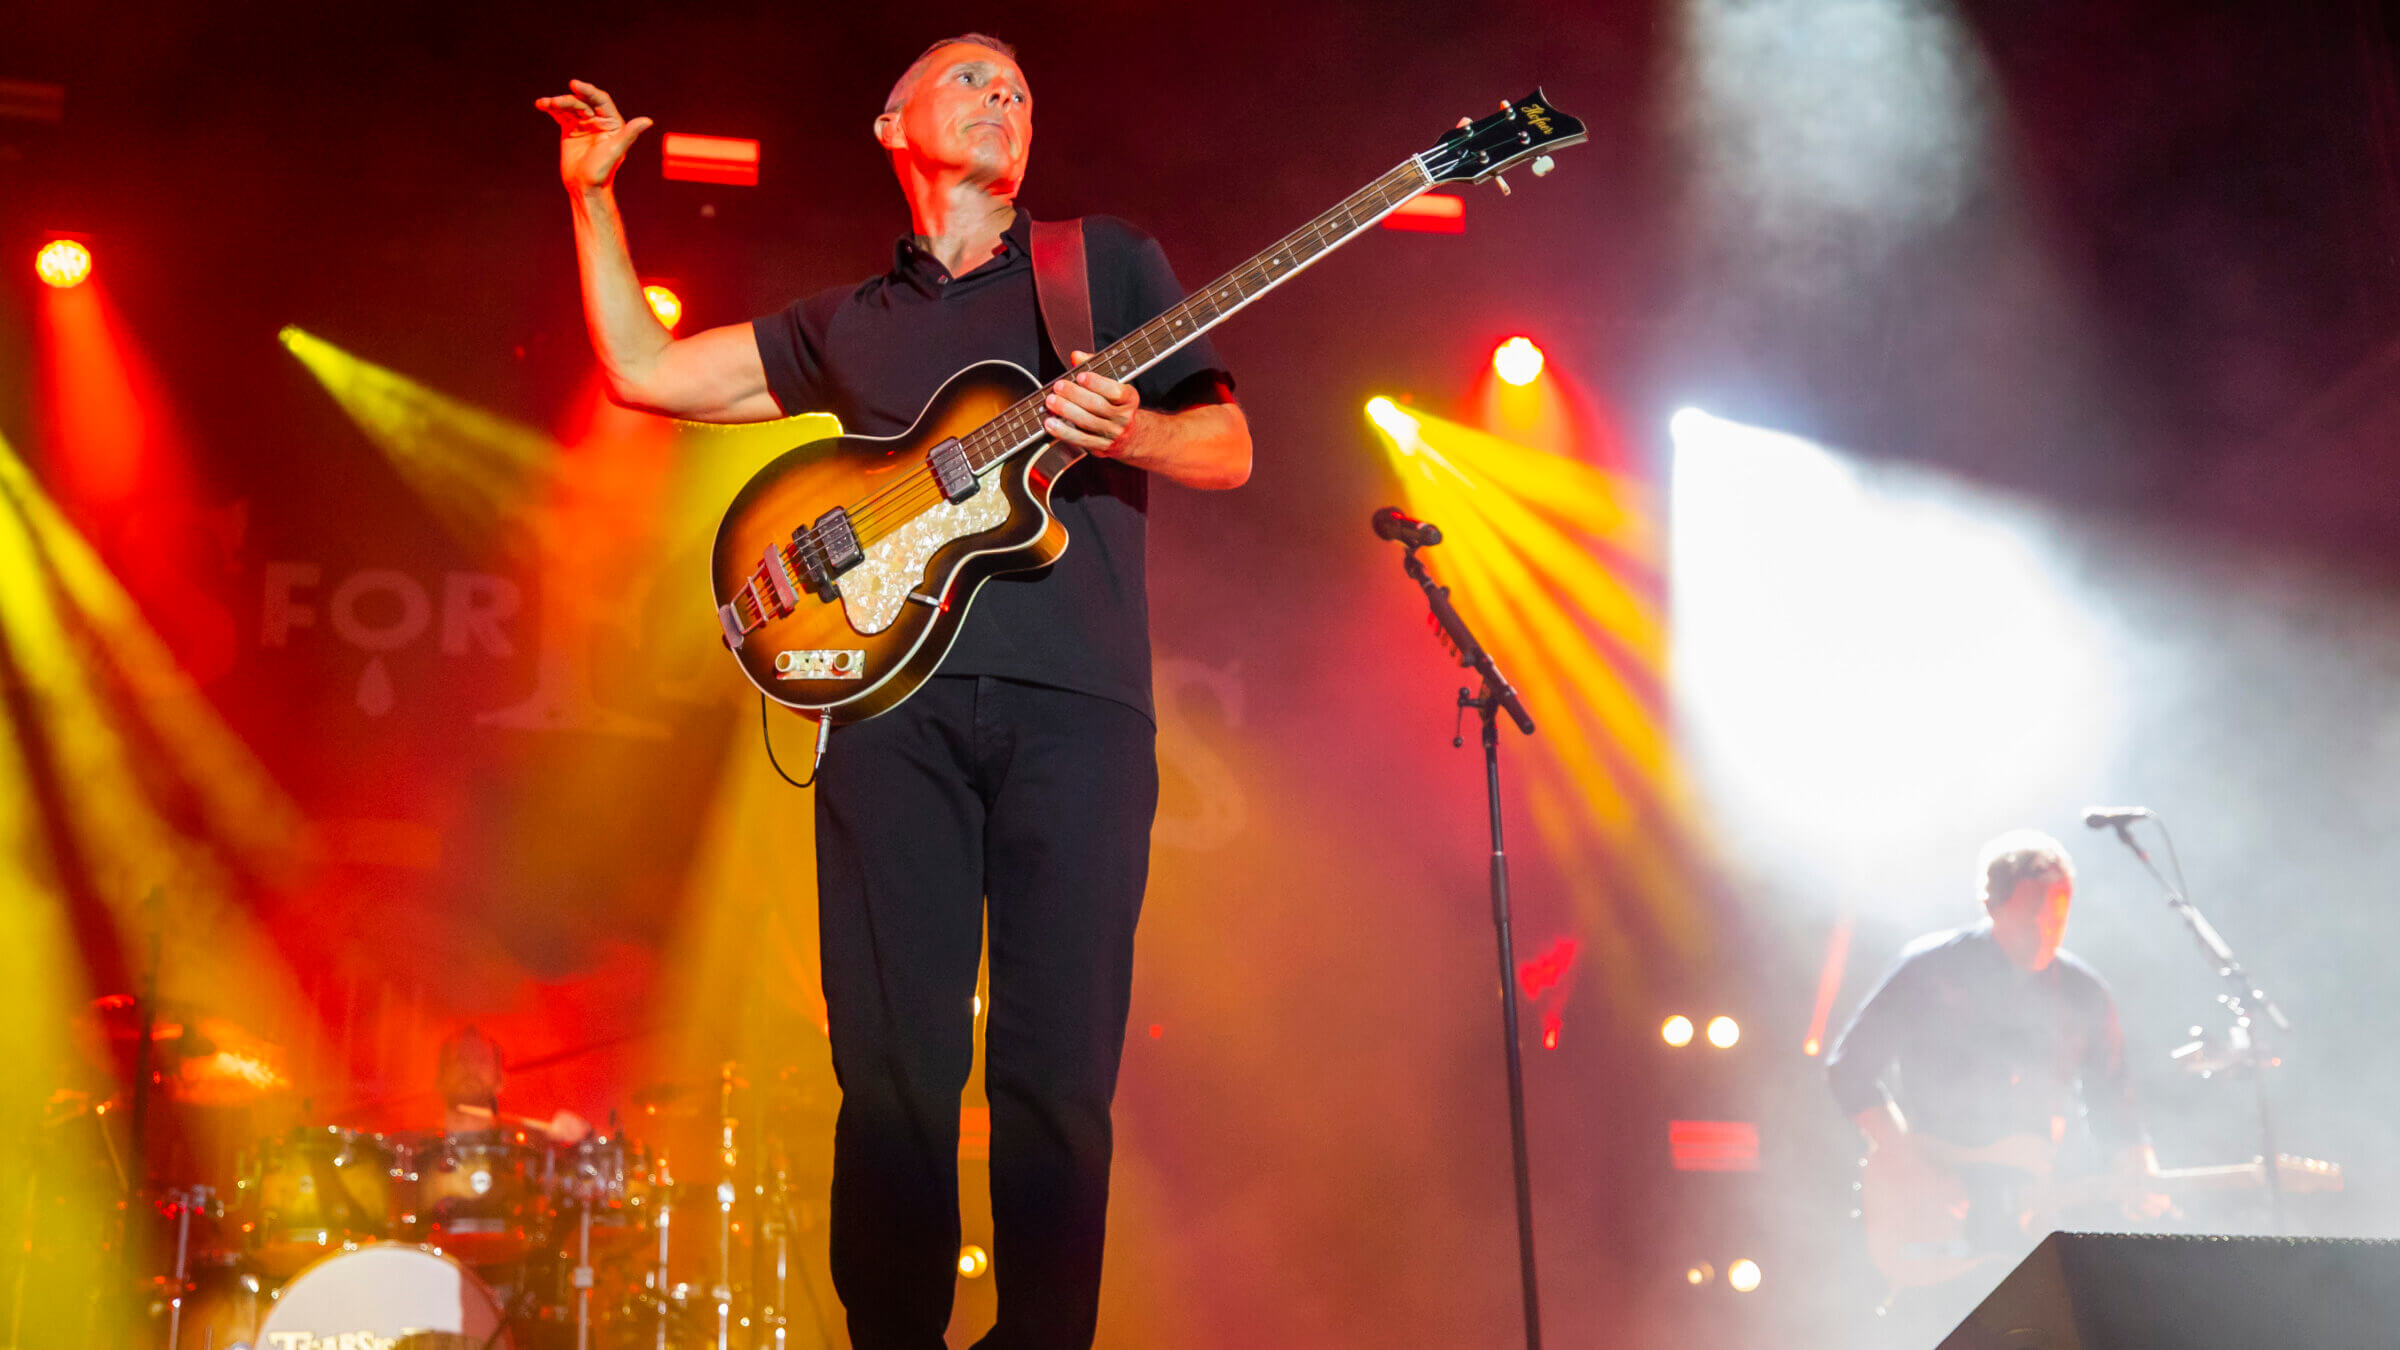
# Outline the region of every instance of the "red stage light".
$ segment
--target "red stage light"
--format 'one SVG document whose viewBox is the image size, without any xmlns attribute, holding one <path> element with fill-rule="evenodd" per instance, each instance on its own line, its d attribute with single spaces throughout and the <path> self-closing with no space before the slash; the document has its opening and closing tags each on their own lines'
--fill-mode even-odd
<svg viewBox="0 0 2400 1350">
<path fill-rule="evenodd" d="M 1384 228 L 1404 231 L 1458 234 L 1464 231 L 1464 199 L 1455 194 L 1426 193 L 1410 199 L 1384 218 L 1381 223 Z"/>
<path fill-rule="evenodd" d="M 1506 340 L 1495 349 L 1492 360 L 1495 372 L 1501 380 L 1512 386 L 1528 385 L 1541 374 L 1544 363 L 1544 353 L 1531 340 L 1523 336 L 1515 336 Z"/>
<path fill-rule="evenodd" d="M 38 251 L 35 262 L 37 275 L 45 284 L 62 289 L 76 287 L 88 278 L 92 267 L 92 256 L 86 245 L 71 239 L 53 239 Z"/>
<path fill-rule="evenodd" d="M 757 140 L 671 133 L 663 137 L 664 175 L 669 180 L 748 186 L 758 183 L 761 144 Z"/>
<path fill-rule="evenodd" d="M 1759 1165 L 1759 1136 L 1755 1122 L 1674 1120 L 1669 1123 L 1670 1158 L 1675 1171 L 1756 1171 Z"/>
<path fill-rule="evenodd" d="M 1415 231 L 1424 235 L 1464 235 L 1466 231 L 1466 197 L 1452 197 L 1449 192 L 1425 192 L 1417 197 L 1410 197 L 1382 221 L 1382 227 L 1390 231 Z"/>
<path fill-rule="evenodd" d="M 652 284 L 643 286 L 643 295 L 653 313 L 662 325 L 671 331 L 677 327 L 683 314 L 683 303 L 673 290 L 663 285 Z"/>
</svg>

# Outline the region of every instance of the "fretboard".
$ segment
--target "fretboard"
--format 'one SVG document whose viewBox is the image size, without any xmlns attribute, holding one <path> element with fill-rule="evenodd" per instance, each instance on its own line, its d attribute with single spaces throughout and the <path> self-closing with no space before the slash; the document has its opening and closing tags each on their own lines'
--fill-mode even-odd
<svg viewBox="0 0 2400 1350">
<path fill-rule="evenodd" d="M 1432 183 L 1417 159 L 1413 156 L 1309 222 L 1097 354 L 1085 367 L 1118 381 L 1130 380 L 1375 223 Z M 1046 386 L 961 439 L 972 465 L 978 473 L 1043 438 L 1042 407 Z"/>
</svg>

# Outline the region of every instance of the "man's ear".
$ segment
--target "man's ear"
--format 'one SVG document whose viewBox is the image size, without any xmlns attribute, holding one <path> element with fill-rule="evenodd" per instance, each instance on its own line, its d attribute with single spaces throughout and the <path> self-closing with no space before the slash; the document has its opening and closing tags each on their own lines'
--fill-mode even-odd
<svg viewBox="0 0 2400 1350">
<path fill-rule="evenodd" d="M 902 129 L 900 112 L 896 110 L 882 113 L 874 120 L 872 127 L 875 138 L 886 150 L 896 150 L 905 145 L 905 134 Z"/>
</svg>

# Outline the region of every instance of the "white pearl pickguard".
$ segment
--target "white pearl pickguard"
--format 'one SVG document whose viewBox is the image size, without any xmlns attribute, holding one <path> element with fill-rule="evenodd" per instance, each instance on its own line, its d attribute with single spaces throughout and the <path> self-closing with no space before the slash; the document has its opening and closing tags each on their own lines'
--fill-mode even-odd
<svg viewBox="0 0 2400 1350">
<path fill-rule="evenodd" d="M 911 593 L 926 587 L 926 567 L 935 552 L 956 539 L 989 531 L 1003 524 L 1010 515 L 1009 500 L 998 484 L 1001 465 L 980 474 L 981 491 L 957 503 L 939 502 L 863 549 L 864 560 L 838 578 L 837 584 L 848 623 L 861 634 L 874 636 L 896 623 Z"/>
</svg>

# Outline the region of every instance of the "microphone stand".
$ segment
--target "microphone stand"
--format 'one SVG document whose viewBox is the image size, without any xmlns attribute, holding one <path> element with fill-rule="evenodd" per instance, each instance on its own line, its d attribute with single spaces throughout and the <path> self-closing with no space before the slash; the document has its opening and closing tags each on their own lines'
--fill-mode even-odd
<svg viewBox="0 0 2400 1350">
<path fill-rule="evenodd" d="M 2115 833 L 2162 888 L 2168 907 L 2184 922 L 2228 991 L 2218 996 L 2234 1020 L 2227 1037 L 2233 1064 L 2249 1068 L 2258 1120 L 2259 1153 L 2272 1230 L 2280 1236 L 2287 1230 L 2273 1126 L 2266 1089 L 2265 1069 L 2280 1061 L 2268 1050 L 2255 1017 L 2261 1013 L 2277 1030 L 2288 1032 L 2292 1026 L 2285 1014 L 2245 970 L 2222 937 L 2133 837 L 2126 820 L 2109 821 Z"/>
<path fill-rule="evenodd" d="M 1448 588 L 1437 584 L 1417 557 L 1418 544 L 1408 543 L 1402 567 L 1424 592 L 1433 616 L 1462 666 L 1478 672 L 1482 681 L 1480 692 L 1458 691 L 1457 708 L 1476 710 L 1481 720 L 1492 849 L 1489 873 L 1493 922 L 1496 928 L 1514 1175 L 1514 1193 L 1527 1350 L 1540 1350 L 1539 1303 L 1532 1219 L 1530 1179 L 1508 881 L 1499 783 L 1497 714 L 1504 707 L 1522 734 L 1532 735 L 1535 726 L 1508 681 L 1451 604 Z M 1454 734 L 1454 747 L 1464 743 Z"/>
</svg>

